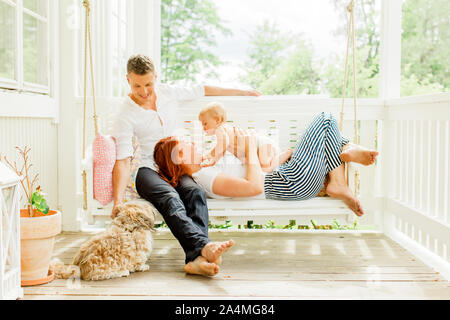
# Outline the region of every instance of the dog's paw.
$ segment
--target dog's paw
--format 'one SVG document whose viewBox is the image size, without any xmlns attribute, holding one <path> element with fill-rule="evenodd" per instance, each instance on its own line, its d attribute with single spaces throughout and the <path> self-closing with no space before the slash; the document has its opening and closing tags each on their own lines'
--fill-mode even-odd
<svg viewBox="0 0 450 320">
<path fill-rule="evenodd" d="M 145 272 L 143 271 L 148 271 L 150 269 L 149 265 L 145 264 L 141 265 L 140 265 L 136 267 L 136 271 Z"/>
</svg>

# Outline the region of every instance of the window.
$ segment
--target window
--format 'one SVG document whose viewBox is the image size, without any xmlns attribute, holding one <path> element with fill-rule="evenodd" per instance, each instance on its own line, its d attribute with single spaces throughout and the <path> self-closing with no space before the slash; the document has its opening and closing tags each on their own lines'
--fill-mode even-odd
<svg viewBox="0 0 450 320">
<path fill-rule="evenodd" d="M 0 87 L 22 91 L 45 93 L 49 92 L 49 1 L 47 0 L 0 0 L 0 31 L 3 35 L 0 39 Z"/>
<path fill-rule="evenodd" d="M 447 0 L 435 0 L 431 1 L 423 0 L 404 0 L 402 8 L 402 48 L 401 71 L 401 96 L 405 96 L 436 93 L 450 90 L 450 57 L 449 53 L 450 43 L 450 2 Z"/>
<path fill-rule="evenodd" d="M 128 91 L 128 84 L 126 80 L 126 64 L 129 57 L 133 52 L 132 21 L 134 1 L 120 0 L 100 0 L 98 1 L 91 1 L 91 10 L 90 14 L 93 63 L 95 78 L 95 94 L 98 96 L 104 96 L 123 97 Z M 79 44 L 80 46 L 78 55 L 79 63 L 78 86 L 78 95 L 83 96 L 85 53 L 85 10 L 80 1 L 79 6 L 79 23 L 81 27 L 79 31 Z M 88 95 L 91 94 L 89 57 L 88 59 L 87 90 Z"/>
<path fill-rule="evenodd" d="M 112 0 L 111 3 L 111 34 L 110 32 L 112 48 L 112 84 L 112 96 L 124 96 L 128 91 L 128 85 L 126 81 L 126 66 L 129 55 L 129 49 L 131 46 L 129 34 L 129 21 L 128 17 L 132 10 L 131 8 L 132 2 L 124 0 Z"/>
<path fill-rule="evenodd" d="M 287 0 L 229 0 L 225 1 L 213 0 L 161 0 L 161 56 L 162 80 L 168 82 L 202 82 L 239 87 L 252 87 L 267 95 L 281 95 L 318 94 L 334 98 L 341 98 L 346 48 L 348 14 L 346 8 L 350 0 L 321 0 L 309 1 Z M 355 16 L 357 68 L 357 97 L 362 98 L 378 98 L 379 77 L 380 11 L 381 0 L 360 0 L 355 2 Z M 347 96 L 353 95 L 353 85 L 347 85 Z M 350 76 L 352 67 L 350 59 Z"/>
</svg>

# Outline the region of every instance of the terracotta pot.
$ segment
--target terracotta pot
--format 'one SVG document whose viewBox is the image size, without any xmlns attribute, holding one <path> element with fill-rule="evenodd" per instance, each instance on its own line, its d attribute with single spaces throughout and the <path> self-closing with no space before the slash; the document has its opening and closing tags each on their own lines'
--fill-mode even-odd
<svg viewBox="0 0 450 320">
<path fill-rule="evenodd" d="M 54 246 L 55 236 L 61 232 L 61 212 L 50 210 L 47 215 L 34 211 L 34 217 L 29 217 L 28 209 L 22 209 L 20 213 L 21 215 L 20 225 L 21 229 L 21 274 L 22 286 L 42 284 L 53 280 L 53 275 L 49 275 L 49 266 Z"/>
</svg>

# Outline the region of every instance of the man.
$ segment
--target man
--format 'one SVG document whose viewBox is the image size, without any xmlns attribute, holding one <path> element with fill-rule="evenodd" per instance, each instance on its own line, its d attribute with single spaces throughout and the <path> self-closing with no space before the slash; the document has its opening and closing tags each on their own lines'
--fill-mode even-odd
<svg viewBox="0 0 450 320">
<path fill-rule="evenodd" d="M 124 193 L 130 177 L 130 164 L 133 153 L 132 139 L 134 135 L 139 142 L 142 153 L 142 162 L 136 177 L 136 189 L 140 196 L 153 204 L 162 215 L 167 225 L 179 242 L 186 254 L 186 264 L 184 269 L 187 273 L 211 276 L 218 273 L 221 260 L 221 255 L 233 245 L 233 240 L 222 242 L 211 242 L 208 236 L 208 228 L 209 218 L 205 192 L 189 176 L 183 176 L 176 190 L 158 175 L 154 162 L 153 155 L 154 147 L 160 139 L 172 135 L 176 128 L 176 112 L 180 101 L 196 99 L 205 96 L 260 96 L 259 92 L 199 85 L 188 87 L 174 86 L 156 83 L 157 77 L 152 59 L 142 55 L 134 55 L 127 62 L 127 78 L 131 91 L 125 99 L 122 110 L 115 123 L 112 134 L 116 138 L 117 150 L 117 158 L 113 173 L 113 185 L 114 207 L 110 217 L 114 218 L 116 214 L 116 206 L 122 202 Z"/>
</svg>

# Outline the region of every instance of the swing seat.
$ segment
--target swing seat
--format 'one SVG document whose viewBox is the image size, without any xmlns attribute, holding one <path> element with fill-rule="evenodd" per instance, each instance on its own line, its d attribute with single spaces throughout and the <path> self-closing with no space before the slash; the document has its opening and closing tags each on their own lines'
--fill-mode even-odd
<svg viewBox="0 0 450 320">
<path fill-rule="evenodd" d="M 278 224 L 286 224 L 293 220 L 299 225 L 309 225 L 313 219 L 320 224 L 331 224 L 334 218 L 341 222 L 351 222 L 354 214 L 342 201 L 325 196 L 321 196 L 309 200 L 289 201 L 283 201 L 268 199 L 248 199 L 244 198 L 228 199 L 207 199 L 208 208 L 211 221 L 222 223 L 230 219 L 234 225 L 244 224 L 250 219 L 256 224 L 264 224 L 271 220 Z M 109 221 L 112 208 L 112 202 L 104 206 L 93 197 L 93 166 L 92 145 L 86 151 L 86 158 L 82 165 L 87 174 L 88 185 L 87 190 L 88 208 L 87 213 L 89 225 L 99 220 Z M 133 138 L 133 146 L 134 152 L 131 161 L 131 173 L 129 182 L 124 195 L 124 201 L 140 199 L 135 189 L 135 179 L 141 160 L 141 154 L 139 144 Z M 192 137 L 194 141 L 200 137 L 201 141 L 195 141 L 203 144 L 208 149 L 214 147 L 214 137 L 208 137 L 206 141 L 196 120 L 196 114 L 184 113 L 184 134 Z M 287 135 L 291 138 L 290 143 L 293 148 L 303 128 L 302 124 L 307 124 L 310 118 L 302 114 L 303 123 L 299 123 L 294 127 L 291 122 L 290 126 L 283 125 L 281 120 L 278 126 L 275 120 L 269 120 L 270 126 L 277 126 L 280 138 Z M 246 115 L 241 113 L 238 122 L 246 121 L 247 116 L 251 121 L 253 126 L 259 125 L 254 115 Z M 158 212 L 156 224 L 164 221 Z M 293 119 L 300 118 L 298 114 Z M 287 148 L 286 143 L 282 148 Z M 266 122 L 268 118 L 263 116 Z"/>
</svg>

